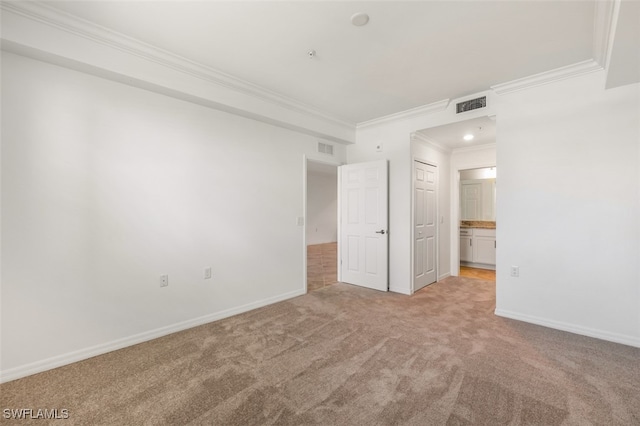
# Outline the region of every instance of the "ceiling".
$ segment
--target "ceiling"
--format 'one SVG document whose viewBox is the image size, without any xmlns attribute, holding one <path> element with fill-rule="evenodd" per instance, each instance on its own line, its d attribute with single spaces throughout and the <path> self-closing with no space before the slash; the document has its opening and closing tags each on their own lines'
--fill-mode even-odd
<svg viewBox="0 0 640 426">
<path fill-rule="evenodd" d="M 46 2 L 64 11 L 306 104 L 335 117 L 353 123 L 359 123 L 441 100 L 464 96 L 486 90 L 493 85 L 593 58 L 595 1 L 476 1 L 254 1 L 98 1 Z M 367 12 L 370 17 L 369 25 L 361 27 L 352 26 L 350 16 L 357 12 Z M 310 60 L 306 52 L 316 50 L 316 57 Z"/>
<path fill-rule="evenodd" d="M 496 122 L 488 117 L 481 117 L 472 119 L 422 130 L 415 133 L 426 139 L 450 150 L 474 146 L 485 145 L 495 143 L 496 139 Z M 470 141 L 466 141 L 462 138 L 467 134 L 471 134 L 475 137 Z"/>
</svg>

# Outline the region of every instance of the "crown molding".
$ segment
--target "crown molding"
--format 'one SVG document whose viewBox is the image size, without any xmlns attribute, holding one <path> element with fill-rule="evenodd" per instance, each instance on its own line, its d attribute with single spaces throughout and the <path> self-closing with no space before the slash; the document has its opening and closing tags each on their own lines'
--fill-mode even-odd
<svg viewBox="0 0 640 426">
<path fill-rule="evenodd" d="M 607 68 L 611 52 L 614 36 L 615 27 L 614 20 L 618 13 L 620 0 L 603 0 L 595 2 L 594 21 L 593 59 L 605 68 Z"/>
<path fill-rule="evenodd" d="M 424 142 L 432 148 L 442 153 L 447 154 L 453 153 L 451 149 L 441 144 L 426 136 L 416 132 L 411 134 L 411 140 L 417 141 Z"/>
<path fill-rule="evenodd" d="M 314 118 L 323 120 L 348 129 L 355 129 L 355 123 L 337 117 L 296 100 L 197 62 L 109 29 L 58 9 L 43 2 L 32 1 L 26 2 L 0 2 L 0 8 L 4 11 L 8 11 L 86 39 L 158 64 L 197 78 L 262 100 Z"/>
<path fill-rule="evenodd" d="M 392 114 L 381 117 L 363 122 L 358 123 L 356 127 L 360 129 L 382 124 L 393 121 L 412 118 L 417 116 L 443 111 L 447 108 L 450 102 L 450 99 L 445 99 L 440 101 Z"/>
<path fill-rule="evenodd" d="M 472 146 L 457 148 L 453 149 L 452 151 L 453 153 L 472 152 L 479 151 L 491 148 L 495 149 L 497 145 L 495 144 L 497 143 L 488 143 L 490 144 L 485 144 Z"/>
<path fill-rule="evenodd" d="M 600 71 L 604 69 L 599 63 L 592 59 L 589 59 L 578 63 L 558 68 L 516 80 L 491 86 L 492 90 L 499 95 L 510 93 L 534 87 L 548 84 L 562 80 L 594 72 Z"/>
</svg>

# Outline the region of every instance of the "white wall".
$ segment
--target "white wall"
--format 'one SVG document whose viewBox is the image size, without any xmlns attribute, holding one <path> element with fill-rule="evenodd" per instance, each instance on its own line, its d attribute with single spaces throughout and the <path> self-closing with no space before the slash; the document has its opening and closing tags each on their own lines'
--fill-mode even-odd
<svg viewBox="0 0 640 426">
<path fill-rule="evenodd" d="M 615 341 L 640 346 L 640 85 L 635 84 L 604 91 L 604 71 L 501 96 L 498 106 L 497 150 L 498 191 L 497 314 Z M 509 265 L 520 266 L 520 278 L 509 277 Z"/>
<path fill-rule="evenodd" d="M 307 215 L 306 244 L 309 245 L 337 242 L 337 168 L 335 174 L 316 172 L 309 172 L 307 175 Z"/>
<path fill-rule="evenodd" d="M 255 307 L 304 293 L 303 232 L 295 220 L 303 214 L 303 157 L 316 158 L 316 138 L 12 54 L 2 54 L 2 215 L 1 360 L 2 380 L 8 380 Z M 159 288 L 159 274 L 169 274 L 169 287 Z M 213 280 L 203 280 L 203 267 L 213 267 Z M 345 160 L 344 146 L 335 145 L 337 161 Z"/>
<path fill-rule="evenodd" d="M 493 114 L 493 101 L 491 93 L 486 92 L 477 96 L 487 95 L 489 106 L 485 109 L 455 114 L 455 103 L 460 100 L 453 100 L 442 110 L 420 114 L 412 113 L 405 117 L 401 116 L 396 118 L 385 120 L 359 127 L 356 137 L 356 144 L 347 146 L 347 158 L 349 163 L 372 161 L 383 159 L 389 160 L 389 282 L 391 291 L 411 295 L 411 243 L 411 187 L 412 150 L 411 135 L 416 131 L 451 123 Z M 450 258 L 450 243 L 443 238 L 440 243 L 440 259 Z M 450 227 L 450 216 L 445 216 L 444 227 Z M 445 193 L 450 194 L 450 188 L 443 186 L 441 196 Z M 444 185 L 450 185 L 450 178 L 445 177 L 442 181 Z M 383 147 L 382 153 L 376 150 L 376 146 L 382 142 Z M 465 100 L 473 96 L 467 96 Z"/>
<path fill-rule="evenodd" d="M 410 187 L 410 131 L 393 123 L 386 125 L 369 128 L 358 131 L 356 144 L 347 147 L 347 157 L 348 163 L 354 163 L 387 159 L 389 163 L 389 235 L 389 278 L 390 290 L 401 293 L 410 294 L 410 234 L 410 207 L 409 203 Z M 383 152 L 377 152 L 375 147 L 378 142 L 383 142 Z"/>
</svg>

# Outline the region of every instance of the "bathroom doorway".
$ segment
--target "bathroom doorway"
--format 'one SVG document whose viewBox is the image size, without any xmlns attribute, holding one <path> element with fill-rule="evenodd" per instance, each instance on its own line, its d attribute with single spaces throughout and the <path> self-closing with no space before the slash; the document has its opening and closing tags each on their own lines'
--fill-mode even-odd
<svg viewBox="0 0 640 426">
<path fill-rule="evenodd" d="M 486 167 L 482 168 L 459 170 L 459 203 L 460 223 L 459 242 L 460 276 L 476 278 L 495 281 L 496 252 L 497 248 L 496 235 L 496 180 L 497 172 L 496 167 Z"/>
</svg>

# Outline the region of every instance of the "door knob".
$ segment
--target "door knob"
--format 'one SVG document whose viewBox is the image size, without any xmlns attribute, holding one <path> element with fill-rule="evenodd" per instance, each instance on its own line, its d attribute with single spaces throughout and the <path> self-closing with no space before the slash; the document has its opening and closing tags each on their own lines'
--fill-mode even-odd
<svg viewBox="0 0 640 426">
<path fill-rule="evenodd" d="M 375 231 L 375 233 L 382 234 L 384 235 L 385 234 L 385 230 L 381 230 L 379 231 Z"/>
</svg>

